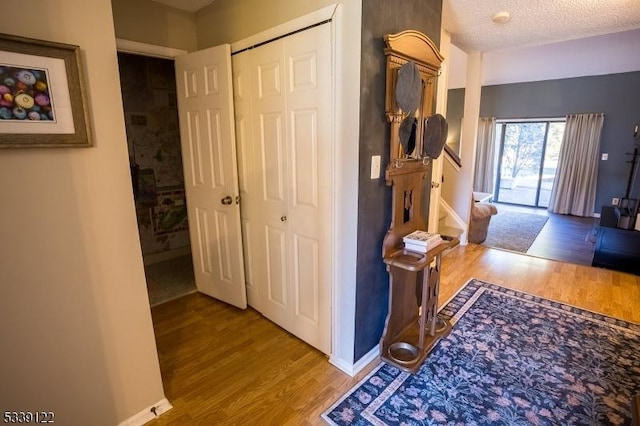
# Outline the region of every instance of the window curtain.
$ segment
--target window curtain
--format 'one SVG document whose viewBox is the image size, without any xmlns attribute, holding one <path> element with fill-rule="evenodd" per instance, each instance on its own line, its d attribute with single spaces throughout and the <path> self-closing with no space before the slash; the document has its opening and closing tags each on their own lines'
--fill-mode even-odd
<svg viewBox="0 0 640 426">
<path fill-rule="evenodd" d="M 601 134 L 604 120 L 604 114 L 579 114 L 566 116 L 566 124 L 553 187 L 551 192 L 548 210 L 553 213 L 568 214 L 585 217 L 593 215 L 595 205 L 596 187 Z"/>
<path fill-rule="evenodd" d="M 494 187 L 495 150 L 495 139 L 496 117 L 480 117 L 478 127 L 478 133 L 476 153 L 473 190 L 478 192 L 493 193 Z"/>
</svg>

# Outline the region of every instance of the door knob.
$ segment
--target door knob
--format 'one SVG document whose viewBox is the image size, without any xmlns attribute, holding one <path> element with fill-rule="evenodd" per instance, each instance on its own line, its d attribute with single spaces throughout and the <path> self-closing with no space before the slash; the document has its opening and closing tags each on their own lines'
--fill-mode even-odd
<svg viewBox="0 0 640 426">
<path fill-rule="evenodd" d="M 232 204 L 233 200 L 231 196 L 227 196 L 221 199 L 221 203 L 224 205 L 228 205 Z"/>
<path fill-rule="evenodd" d="M 280 220 L 283 222 L 287 221 L 287 217 L 288 216 L 284 215 L 282 216 L 281 216 Z"/>
</svg>

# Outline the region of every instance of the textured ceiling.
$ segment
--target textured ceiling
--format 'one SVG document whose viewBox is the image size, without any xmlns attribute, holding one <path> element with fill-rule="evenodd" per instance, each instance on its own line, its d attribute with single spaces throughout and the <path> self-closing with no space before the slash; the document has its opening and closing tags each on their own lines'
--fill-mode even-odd
<svg viewBox="0 0 640 426">
<path fill-rule="evenodd" d="M 640 0 L 444 0 L 442 25 L 451 35 L 453 43 L 465 51 L 487 51 L 544 44 L 618 32 L 640 28 Z M 494 14 L 507 10 L 512 17 L 506 24 L 496 24 L 491 19 Z"/>
<path fill-rule="evenodd" d="M 466 52 L 479 51 L 491 51 L 509 48 L 530 46 L 607 34 L 640 28 L 640 0 L 443 0 L 442 27 L 452 35 L 452 42 Z M 212 3 L 215 0 L 153 0 L 160 3 L 190 12 L 194 12 Z M 494 14 L 507 10 L 512 17 L 506 24 L 495 24 L 491 19 Z"/>
</svg>

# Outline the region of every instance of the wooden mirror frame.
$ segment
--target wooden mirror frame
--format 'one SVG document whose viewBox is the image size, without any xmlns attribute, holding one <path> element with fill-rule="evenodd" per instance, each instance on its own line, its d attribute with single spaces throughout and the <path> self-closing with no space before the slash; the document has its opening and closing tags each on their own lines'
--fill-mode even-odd
<svg viewBox="0 0 640 426">
<path fill-rule="evenodd" d="M 444 59 L 435 45 L 426 35 L 414 30 L 407 30 L 399 33 L 384 35 L 386 46 L 384 52 L 387 58 L 386 67 L 386 87 L 385 108 L 387 120 L 391 123 L 390 152 L 390 166 L 399 165 L 398 161 L 405 161 L 418 160 L 422 162 L 421 154 L 424 129 L 424 119 L 433 115 L 436 91 L 436 81 L 442 63 Z M 416 145 L 415 152 L 419 155 L 412 155 L 408 157 L 403 153 L 399 138 L 399 129 L 401 121 L 408 115 L 396 104 L 395 89 L 399 67 L 412 60 L 419 70 L 423 83 L 423 91 L 419 108 L 415 114 L 418 119 L 418 124 L 416 130 Z"/>
</svg>

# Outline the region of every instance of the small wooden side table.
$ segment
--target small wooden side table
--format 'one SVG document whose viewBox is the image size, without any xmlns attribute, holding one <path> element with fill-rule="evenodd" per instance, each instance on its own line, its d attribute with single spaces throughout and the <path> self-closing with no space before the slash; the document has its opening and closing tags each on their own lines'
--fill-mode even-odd
<svg viewBox="0 0 640 426">
<path fill-rule="evenodd" d="M 389 299 L 389 310 L 381 342 L 381 359 L 407 372 L 415 373 L 420 367 L 437 342 L 451 331 L 450 323 L 438 317 L 437 310 L 442 252 L 459 244 L 458 238 L 443 237 L 444 241 L 426 253 L 418 253 L 401 247 L 392 251 L 383 258 L 390 276 Z"/>
</svg>

